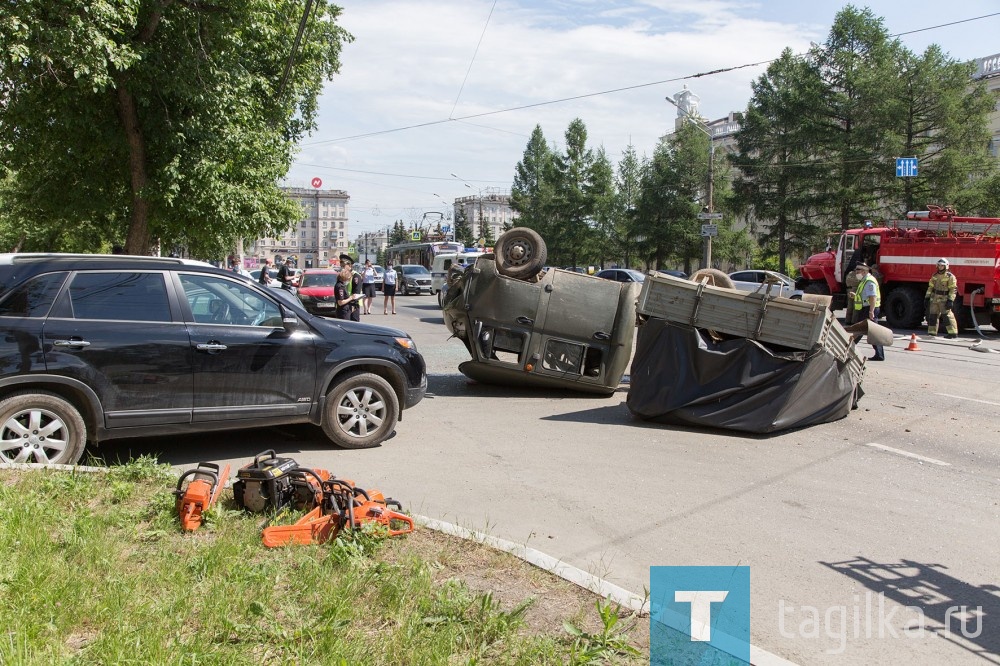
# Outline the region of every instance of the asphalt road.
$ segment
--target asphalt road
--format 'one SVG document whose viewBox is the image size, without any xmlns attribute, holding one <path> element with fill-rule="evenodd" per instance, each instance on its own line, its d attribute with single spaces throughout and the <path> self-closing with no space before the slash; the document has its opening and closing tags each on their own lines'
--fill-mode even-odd
<svg viewBox="0 0 1000 666">
<path fill-rule="evenodd" d="M 765 437 L 651 424 L 632 419 L 625 405 L 627 383 L 611 398 L 485 386 L 467 381 L 456 368 L 468 355 L 460 341 L 449 340 L 435 297 L 397 297 L 398 316 L 364 315 L 374 323 L 390 322 L 412 334 L 428 364 L 429 390 L 424 402 L 405 413 L 395 436 L 378 448 L 361 451 L 335 450 L 312 428 L 271 429 L 189 437 L 146 439 L 106 446 L 99 452 L 112 459 L 148 452 L 183 468 L 201 461 L 230 462 L 234 469 L 268 447 L 305 465 L 321 467 L 402 500 L 408 510 L 526 544 L 641 594 L 653 565 L 749 565 L 752 578 L 752 638 L 755 645 L 800 664 L 1000 664 L 1000 390 L 1000 354 L 970 350 L 976 336 L 918 341 L 920 351 L 906 351 L 909 330 L 888 349 L 886 363 L 868 363 L 860 407 L 841 421 Z M 1000 338 L 981 344 L 1000 351 Z"/>
</svg>

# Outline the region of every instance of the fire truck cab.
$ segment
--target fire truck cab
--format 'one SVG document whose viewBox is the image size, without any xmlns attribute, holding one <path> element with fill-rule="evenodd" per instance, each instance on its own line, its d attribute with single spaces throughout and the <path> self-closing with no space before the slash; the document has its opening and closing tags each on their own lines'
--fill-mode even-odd
<svg viewBox="0 0 1000 666">
<path fill-rule="evenodd" d="M 853 267 L 860 261 L 866 262 L 881 285 L 882 309 L 890 328 L 917 328 L 924 317 L 924 297 L 928 281 L 939 258 L 947 258 L 958 285 L 954 309 L 960 328 L 972 328 L 976 323 L 992 325 L 1000 331 L 1000 218 L 959 217 L 951 208 L 928 206 L 928 211 L 908 212 L 905 220 L 895 221 L 889 226 L 853 229 L 842 232 L 836 244 L 824 252 L 812 255 L 800 269 L 798 287 L 808 293 L 833 295 L 832 309 L 846 308 L 851 304 L 851 292 L 856 284 L 852 275 Z"/>
</svg>

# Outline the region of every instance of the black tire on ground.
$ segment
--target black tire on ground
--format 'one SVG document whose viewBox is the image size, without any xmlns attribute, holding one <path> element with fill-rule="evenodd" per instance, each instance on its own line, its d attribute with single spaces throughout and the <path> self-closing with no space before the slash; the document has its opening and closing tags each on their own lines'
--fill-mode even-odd
<svg viewBox="0 0 1000 666">
<path fill-rule="evenodd" d="M 924 307 L 923 290 L 912 286 L 901 286 L 892 289 L 883 300 L 882 310 L 889 327 L 907 329 L 919 328 L 924 316 Z"/>
<path fill-rule="evenodd" d="M 540 272 L 544 265 L 547 258 L 547 248 L 540 235 L 532 229 L 521 227 L 515 227 L 501 235 L 495 245 L 495 257 L 497 269 L 500 274 L 511 278 L 525 280 L 532 278 Z"/>
<path fill-rule="evenodd" d="M 990 314 L 990 321 L 992 326 L 998 331 L 1000 331 L 1000 313 L 995 312 Z"/>
<path fill-rule="evenodd" d="M 376 374 L 360 371 L 344 375 L 332 386 L 327 396 L 322 426 L 325 435 L 336 444 L 344 448 L 357 449 L 375 447 L 390 436 L 394 430 L 400 411 L 398 397 L 388 382 Z"/>
<path fill-rule="evenodd" d="M 405 281 L 403 281 L 400 286 L 400 295 L 405 296 L 409 295 Z"/>
<path fill-rule="evenodd" d="M 27 391 L 10 395 L 0 403 L 0 462 L 11 463 L 27 463 L 76 464 L 82 456 L 86 443 L 87 434 L 85 421 L 77 409 L 64 399 L 52 393 Z"/>
</svg>

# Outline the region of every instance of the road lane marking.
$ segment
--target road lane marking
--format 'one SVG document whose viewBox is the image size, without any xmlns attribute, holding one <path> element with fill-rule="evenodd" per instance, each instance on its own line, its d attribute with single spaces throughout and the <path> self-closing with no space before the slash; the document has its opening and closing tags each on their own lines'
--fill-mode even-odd
<svg viewBox="0 0 1000 666">
<path fill-rule="evenodd" d="M 951 463 L 924 456 L 899 449 L 875 443 L 865 443 L 864 445 L 906 457 L 912 458 L 920 461 L 942 466 L 951 466 Z"/>
<path fill-rule="evenodd" d="M 968 401 L 991 405 L 1000 406 L 1000 403 L 970 398 L 951 394 L 941 393 L 935 393 L 935 395 L 963 400 Z"/>
</svg>

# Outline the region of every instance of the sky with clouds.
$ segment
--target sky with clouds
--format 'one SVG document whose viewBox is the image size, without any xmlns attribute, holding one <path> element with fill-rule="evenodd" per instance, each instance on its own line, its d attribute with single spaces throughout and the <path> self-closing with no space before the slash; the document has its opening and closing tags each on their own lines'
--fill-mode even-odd
<svg viewBox="0 0 1000 666">
<path fill-rule="evenodd" d="M 751 84 L 786 47 L 803 54 L 812 43 L 824 41 L 843 2 L 788 0 L 341 0 L 341 25 L 356 37 L 342 52 L 340 74 L 327 84 L 321 98 L 317 131 L 304 140 L 285 185 L 309 188 L 314 177 L 322 180 L 322 189 L 343 189 L 349 194 L 350 236 L 383 229 L 400 219 L 407 223 L 429 212 L 449 213 L 452 199 L 495 189 L 507 192 L 532 130 L 539 124 L 550 144 L 563 148 L 565 129 L 575 117 L 586 123 L 589 147 L 602 147 L 615 165 L 629 144 L 641 155 L 651 155 L 659 138 L 672 130 L 677 110 L 663 99 L 687 86 L 700 97 L 700 114 L 712 120 L 746 108 Z M 937 0 L 873 0 L 865 5 L 911 50 L 920 52 L 934 42 L 955 59 L 971 60 L 1000 52 L 1000 7 L 995 0 L 964 0 L 945 4 Z"/>
</svg>

